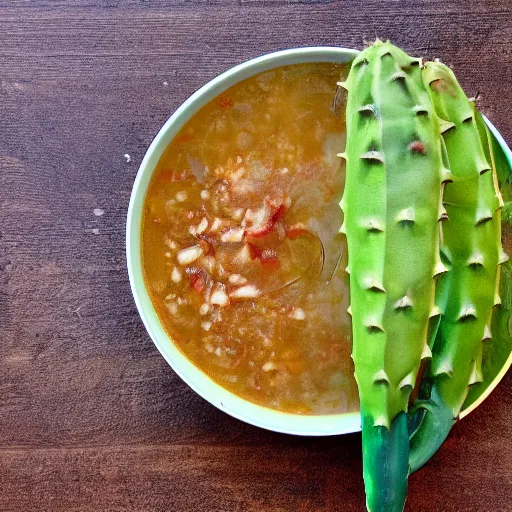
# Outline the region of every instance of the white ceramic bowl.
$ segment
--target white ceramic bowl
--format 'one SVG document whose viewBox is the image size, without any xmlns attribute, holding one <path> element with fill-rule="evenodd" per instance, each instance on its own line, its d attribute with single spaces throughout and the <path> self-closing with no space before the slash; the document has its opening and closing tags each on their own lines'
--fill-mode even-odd
<svg viewBox="0 0 512 512">
<path fill-rule="evenodd" d="M 187 359 L 173 343 L 162 327 L 144 284 L 141 262 L 140 240 L 143 203 L 152 174 L 164 150 L 188 120 L 214 98 L 235 84 L 249 77 L 270 69 L 287 65 L 311 62 L 328 62 L 343 63 L 351 61 L 357 54 L 357 50 L 329 47 L 310 47 L 280 51 L 256 58 L 234 67 L 215 78 L 189 97 L 166 122 L 151 144 L 142 162 L 135 180 L 128 211 L 126 237 L 127 263 L 132 292 L 140 315 L 149 334 L 160 352 L 177 374 L 198 394 L 223 411 L 245 422 L 274 431 L 299 435 L 321 436 L 350 433 L 360 431 L 360 416 L 358 412 L 334 415 L 305 416 L 280 412 L 254 404 L 233 394 L 214 382 Z M 506 367 L 485 393 L 468 411 L 479 405 L 504 375 Z M 512 155 L 496 129 L 488 122 L 510 159 Z"/>
<path fill-rule="evenodd" d="M 254 425 L 275 431 L 300 435 L 326 435 L 343 434 L 360 430 L 360 413 L 332 415 L 304 416 L 280 412 L 254 404 L 233 394 L 214 382 L 189 361 L 171 341 L 161 325 L 144 284 L 141 264 L 140 241 L 143 203 L 153 171 L 166 147 L 190 118 L 214 98 L 237 83 L 249 77 L 267 70 L 287 65 L 309 62 L 331 62 L 342 63 L 351 61 L 357 54 L 357 50 L 323 47 L 313 47 L 281 51 L 259 57 L 234 67 L 215 78 L 197 91 L 182 104 L 163 126 L 151 144 L 142 162 L 135 180 L 129 207 L 127 223 L 127 261 L 131 287 L 138 310 L 147 330 L 158 349 L 177 374 L 196 392 L 218 408 L 239 419 Z"/>
</svg>

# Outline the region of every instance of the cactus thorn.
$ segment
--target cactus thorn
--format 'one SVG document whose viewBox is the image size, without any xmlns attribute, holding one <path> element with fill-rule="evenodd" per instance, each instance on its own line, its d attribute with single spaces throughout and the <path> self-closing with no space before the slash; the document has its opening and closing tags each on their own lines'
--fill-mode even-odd
<svg viewBox="0 0 512 512">
<path fill-rule="evenodd" d="M 376 111 L 375 106 L 371 104 L 366 104 L 368 105 L 364 105 L 358 109 L 358 112 L 363 116 L 376 116 Z"/>
<path fill-rule="evenodd" d="M 439 275 L 448 271 L 448 270 L 441 260 L 439 260 L 436 264 L 434 270 L 433 277 L 435 277 Z"/>
<path fill-rule="evenodd" d="M 477 360 L 473 361 L 473 366 L 471 374 L 468 383 L 469 386 L 483 381 L 483 377 L 482 373 L 479 369 L 478 367 Z"/>
<path fill-rule="evenodd" d="M 340 152 L 342 153 L 338 153 L 337 156 L 338 157 L 346 160 L 347 158 L 347 156 L 345 152 Z"/>
<path fill-rule="evenodd" d="M 503 248 L 504 247 L 500 247 L 499 255 L 499 259 L 498 264 L 502 264 L 509 260 L 509 257 L 505 252 Z"/>
<path fill-rule="evenodd" d="M 347 82 L 343 81 L 339 81 L 338 83 L 337 81 L 337 86 L 340 87 L 341 87 L 348 91 L 348 89 Z"/>
<path fill-rule="evenodd" d="M 432 318 L 440 315 L 441 313 L 440 308 L 436 305 L 434 305 L 431 310 L 429 314 L 429 318 Z"/>
<path fill-rule="evenodd" d="M 384 228 L 380 222 L 374 219 L 370 219 L 367 221 L 363 222 L 363 227 L 364 227 L 370 232 L 384 232 Z"/>
<path fill-rule="evenodd" d="M 453 374 L 453 367 L 450 361 L 446 360 L 444 360 L 435 368 L 433 372 L 434 376 L 445 375 L 449 376 L 450 378 Z"/>
<path fill-rule="evenodd" d="M 475 227 L 483 224 L 492 220 L 493 216 L 491 211 L 488 209 L 481 209 L 477 210 Z"/>
<path fill-rule="evenodd" d="M 402 390 L 407 387 L 411 387 L 410 388 L 414 387 L 415 379 L 413 373 L 409 373 L 401 380 L 399 384 L 399 388 Z"/>
<path fill-rule="evenodd" d="M 428 116 L 428 112 L 427 108 L 422 105 L 418 105 L 413 108 L 413 109 L 416 115 L 419 116 Z"/>
<path fill-rule="evenodd" d="M 385 416 L 380 416 L 375 419 L 373 426 L 376 427 L 380 426 L 389 429 L 390 425 L 388 418 Z"/>
<path fill-rule="evenodd" d="M 344 220 L 339 230 L 340 233 L 346 234 L 346 227 L 345 220 Z"/>
<path fill-rule="evenodd" d="M 443 134 L 449 130 L 455 128 L 455 124 L 452 122 L 450 122 L 440 118 L 439 121 L 439 123 L 440 133 Z"/>
<path fill-rule="evenodd" d="M 486 324 L 485 328 L 484 329 L 484 333 L 482 339 L 482 341 L 492 340 L 492 333 L 489 324 Z"/>
<path fill-rule="evenodd" d="M 454 177 L 452 173 L 451 173 L 449 169 L 443 167 L 441 170 L 441 177 L 442 183 L 451 182 L 455 181 L 454 180 Z"/>
<path fill-rule="evenodd" d="M 384 158 L 381 152 L 373 150 L 371 150 L 363 154 L 359 157 L 362 159 L 372 162 L 384 163 Z"/>
<path fill-rule="evenodd" d="M 472 254 L 468 260 L 467 264 L 471 267 L 475 268 L 484 266 L 484 257 L 482 253 L 478 252 Z"/>
<path fill-rule="evenodd" d="M 470 320 L 475 320 L 477 317 L 477 313 L 476 308 L 472 305 L 465 305 L 461 310 L 458 316 L 457 320 L 462 322 Z"/>
<path fill-rule="evenodd" d="M 389 379 L 384 369 L 379 370 L 375 375 L 374 373 L 373 380 L 374 384 L 382 384 L 389 385 Z"/>
<path fill-rule="evenodd" d="M 393 306 L 395 310 L 400 310 L 412 307 L 412 302 L 409 296 L 407 295 L 395 302 L 394 306 Z"/>
<path fill-rule="evenodd" d="M 415 219 L 415 216 L 413 208 L 407 208 L 400 211 L 395 218 L 396 222 L 399 223 L 414 223 Z"/>
<path fill-rule="evenodd" d="M 500 295 L 497 293 L 495 293 L 494 300 L 494 306 L 501 305 L 502 303 Z"/>
<path fill-rule="evenodd" d="M 386 293 L 386 291 L 384 287 L 378 280 L 373 277 L 366 277 L 363 281 L 363 288 L 367 289 L 368 290 L 379 292 Z"/>
<path fill-rule="evenodd" d="M 448 220 L 448 214 L 446 209 L 442 202 L 440 203 L 438 221 L 441 221 Z"/>
<path fill-rule="evenodd" d="M 430 347 L 427 342 L 424 347 L 423 350 L 421 357 L 422 360 L 425 359 L 431 358 L 432 356 L 432 352 Z"/>
<path fill-rule="evenodd" d="M 351 316 L 352 316 L 352 309 L 350 305 L 347 309 L 347 313 Z"/>
<path fill-rule="evenodd" d="M 400 70 L 391 75 L 390 80 L 390 81 L 405 80 L 407 77 L 407 75 L 404 71 Z"/>
<path fill-rule="evenodd" d="M 364 325 L 370 333 L 375 333 L 380 332 L 385 333 L 384 328 L 380 322 L 375 320 L 374 318 L 370 318 L 365 321 Z"/>
</svg>

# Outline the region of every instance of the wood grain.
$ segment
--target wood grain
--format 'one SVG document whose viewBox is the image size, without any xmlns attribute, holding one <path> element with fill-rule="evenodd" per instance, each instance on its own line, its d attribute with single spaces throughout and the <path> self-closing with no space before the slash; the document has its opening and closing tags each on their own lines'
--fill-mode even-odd
<svg viewBox="0 0 512 512">
<path fill-rule="evenodd" d="M 510 142 L 512 135 L 510 75 L 512 68 L 512 8 L 508 0 L 326 1 L 241 0 L 237 1 L 46 1 L 0 0 L 0 511 L 12 511 L 364 511 L 359 435 L 324 439 L 296 438 L 255 429 L 221 413 L 190 391 L 168 367 L 147 336 L 132 301 L 125 269 L 124 230 L 127 205 L 136 170 L 150 141 L 173 110 L 200 85 L 230 66 L 265 52 L 294 46 L 331 45 L 358 47 L 377 36 L 391 39 L 412 53 L 441 58 L 452 65 L 469 93 L 481 92 L 482 107 Z M 512 427 L 511 375 L 477 411 L 458 425 L 430 465 L 411 478 L 407 511 L 512 511 Z M 96 207 L 106 211 L 100 218 L 93 214 Z"/>
</svg>

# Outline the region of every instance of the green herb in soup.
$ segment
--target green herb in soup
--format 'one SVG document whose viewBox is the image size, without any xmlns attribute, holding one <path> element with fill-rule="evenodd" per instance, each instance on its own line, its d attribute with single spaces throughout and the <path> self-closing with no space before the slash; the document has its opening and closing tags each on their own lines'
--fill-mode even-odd
<svg viewBox="0 0 512 512">
<path fill-rule="evenodd" d="M 145 200 L 142 236 L 143 266 L 147 287 L 163 327 L 182 352 L 201 370 L 225 388 L 250 401 L 281 411 L 305 414 L 328 414 L 358 410 L 357 388 L 353 376 L 345 267 L 345 242 L 338 234 L 342 216 L 338 206 L 343 187 L 344 170 L 335 150 L 344 144 L 344 119 L 332 111 L 333 85 L 346 71 L 341 65 L 319 63 L 281 68 L 259 74 L 231 88 L 202 109 L 185 126 L 164 153 L 156 169 Z"/>
</svg>

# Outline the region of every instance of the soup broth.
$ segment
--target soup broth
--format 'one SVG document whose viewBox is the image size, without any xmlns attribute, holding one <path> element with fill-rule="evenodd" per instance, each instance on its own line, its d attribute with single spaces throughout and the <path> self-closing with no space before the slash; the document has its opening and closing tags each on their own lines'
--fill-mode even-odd
<svg viewBox="0 0 512 512">
<path fill-rule="evenodd" d="M 161 156 L 145 198 L 142 233 L 143 270 L 149 293 L 162 325 L 178 348 L 202 371 L 226 389 L 250 401 L 273 409 L 300 414 L 331 414 L 358 410 L 357 388 L 353 376 L 350 328 L 344 240 L 338 233 L 343 218 L 338 206 L 344 182 L 344 166 L 336 154 L 344 144 L 344 113 L 332 111 L 335 84 L 347 71 L 343 65 L 319 63 L 289 66 L 261 73 L 232 87 L 193 116 Z"/>
</svg>

